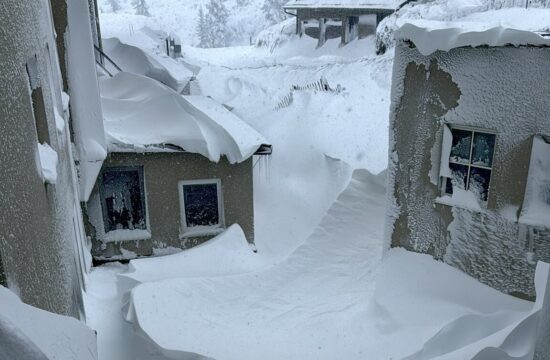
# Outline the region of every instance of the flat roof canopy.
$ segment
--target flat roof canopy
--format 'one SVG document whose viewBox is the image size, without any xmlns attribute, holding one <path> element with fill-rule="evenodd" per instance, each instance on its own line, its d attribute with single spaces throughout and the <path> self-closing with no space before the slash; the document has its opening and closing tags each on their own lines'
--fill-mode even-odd
<svg viewBox="0 0 550 360">
<path fill-rule="evenodd" d="M 312 8 L 332 8 L 336 9 L 338 8 L 355 9 L 368 9 L 395 10 L 406 0 L 291 0 L 283 6 L 287 9 Z"/>
</svg>

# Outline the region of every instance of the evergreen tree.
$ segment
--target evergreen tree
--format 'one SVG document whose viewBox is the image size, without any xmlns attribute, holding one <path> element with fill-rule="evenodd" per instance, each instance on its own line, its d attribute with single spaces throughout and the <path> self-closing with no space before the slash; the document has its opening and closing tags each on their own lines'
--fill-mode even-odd
<svg viewBox="0 0 550 360">
<path fill-rule="evenodd" d="M 109 0 L 109 3 L 113 12 L 116 12 L 120 10 L 121 8 L 120 3 L 119 5 L 118 0 Z"/>
<path fill-rule="evenodd" d="M 211 41 L 209 34 L 209 30 L 207 24 L 207 20 L 204 12 L 202 6 L 199 8 L 198 17 L 196 31 L 197 37 L 199 38 L 199 42 L 198 46 L 203 48 L 207 48 L 212 46 Z"/>
<path fill-rule="evenodd" d="M 262 9 L 264 13 L 267 20 L 272 24 L 278 23 L 286 19 L 287 15 L 284 12 L 283 5 L 289 1 L 287 0 L 264 0 L 264 5 L 263 3 Z"/>
<path fill-rule="evenodd" d="M 228 29 L 227 24 L 229 13 L 225 5 L 223 0 L 210 0 L 206 7 L 208 13 L 205 19 L 205 25 L 209 31 L 207 31 L 210 41 L 210 47 L 223 47 L 228 45 L 231 39 Z"/>
<path fill-rule="evenodd" d="M 133 0 L 132 3 L 135 10 L 136 15 L 150 16 L 149 12 L 148 11 L 148 5 L 146 4 L 146 0 Z"/>
</svg>

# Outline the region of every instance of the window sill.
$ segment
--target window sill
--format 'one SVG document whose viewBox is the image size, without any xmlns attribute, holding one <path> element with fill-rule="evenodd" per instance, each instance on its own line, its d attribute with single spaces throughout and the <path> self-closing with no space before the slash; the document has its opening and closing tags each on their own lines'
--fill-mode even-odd
<svg viewBox="0 0 550 360">
<path fill-rule="evenodd" d="M 469 210 L 476 212 L 485 212 L 485 210 L 479 203 L 472 193 L 472 196 L 464 197 L 460 197 L 445 195 L 436 198 L 434 202 L 436 204 L 449 206 Z M 463 192 L 466 194 L 468 192 Z"/>
<path fill-rule="evenodd" d="M 137 230 L 121 229 L 119 230 L 115 230 L 107 232 L 104 237 L 104 242 L 114 242 L 129 241 L 146 240 L 151 239 L 151 233 L 147 230 Z"/>
<path fill-rule="evenodd" d="M 186 228 L 180 232 L 179 238 L 181 239 L 193 237 L 210 236 L 220 235 L 219 234 L 225 231 L 225 227 L 215 226 L 217 227 L 203 226 L 196 226 L 198 227 Z"/>
</svg>

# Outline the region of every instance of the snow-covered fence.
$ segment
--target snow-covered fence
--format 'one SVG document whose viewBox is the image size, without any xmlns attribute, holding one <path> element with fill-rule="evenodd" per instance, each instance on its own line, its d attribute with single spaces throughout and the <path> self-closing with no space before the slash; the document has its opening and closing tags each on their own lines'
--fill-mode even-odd
<svg viewBox="0 0 550 360">
<path fill-rule="evenodd" d="M 327 81 L 325 77 L 321 77 L 320 80 L 304 85 L 292 85 L 289 93 L 277 104 L 276 109 L 277 110 L 288 107 L 293 103 L 294 97 L 293 95 L 295 91 L 300 91 L 329 92 L 337 94 L 341 92 L 341 86 L 338 84 L 335 89 L 331 88 Z"/>
</svg>

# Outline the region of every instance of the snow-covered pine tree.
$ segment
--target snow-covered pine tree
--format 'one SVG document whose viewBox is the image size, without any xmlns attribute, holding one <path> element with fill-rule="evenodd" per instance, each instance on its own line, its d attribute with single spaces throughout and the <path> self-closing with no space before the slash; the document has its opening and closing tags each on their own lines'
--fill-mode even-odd
<svg viewBox="0 0 550 360">
<path fill-rule="evenodd" d="M 204 48 L 212 47 L 209 31 L 207 24 L 207 21 L 202 5 L 199 9 L 196 29 L 196 33 L 199 40 L 198 46 Z"/>
<path fill-rule="evenodd" d="M 120 3 L 119 5 L 118 0 L 109 0 L 109 5 L 110 3 L 111 9 L 114 13 L 115 12 L 119 11 L 121 8 Z"/>
<path fill-rule="evenodd" d="M 150 16 L 148 9 L 148 5 L 146 4 L 146 0 L 133 0 L 132 3 L 135 10 L 136 15 Z"/>
<path fill-rule="evenodd" d="M 231 38 L 227 24 L 229 13 L 224 3 L 224 0 L 210 0 L 206 6 L 208 13 L 205 17 L 205 25 L 208 29 L 208 33 L 210 40 L 210 47 L 222 47 L 227 46 L 230 42 Z"/>
<path fill-rule="evenodd" d="M 287 15 L 284 12 L 283 5 L 289 1 L 287 0 L 264 0 L 264 5 L 263 3 L 262 9 L 264 13 L 267 20 L 272 24 L 278 23 L 286 19 Z"/>
</svg>

